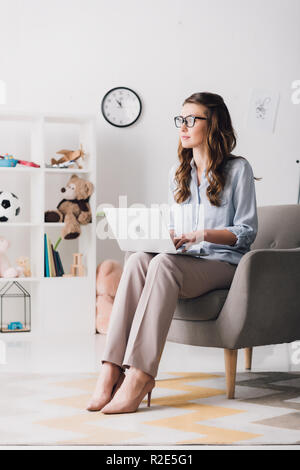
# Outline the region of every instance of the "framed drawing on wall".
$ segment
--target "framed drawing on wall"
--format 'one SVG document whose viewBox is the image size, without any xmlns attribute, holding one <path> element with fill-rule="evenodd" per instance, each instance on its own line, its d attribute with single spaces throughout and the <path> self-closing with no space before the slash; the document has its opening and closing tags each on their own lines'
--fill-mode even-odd
<svg viewBox="0 0 300 470">
<path fill-rule="evenodd" d="M 275 91 L 259 89 L 252 89 L 252 90 L 249 102 L 248 111 L 246 122 L 247 128 L 269 133 L 273 133 L 275 129 L 275 123 L 278 109 L 279 99 L 279 93 Z"/>
</svg>

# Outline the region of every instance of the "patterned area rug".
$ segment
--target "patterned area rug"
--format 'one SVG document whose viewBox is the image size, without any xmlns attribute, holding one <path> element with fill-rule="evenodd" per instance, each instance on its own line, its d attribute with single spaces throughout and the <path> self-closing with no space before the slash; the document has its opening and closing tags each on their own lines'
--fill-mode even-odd
<svg viewBox="0 0 300 470">
<path fill-rule="evenodd" d="M 151 407 L 147 408 L 145 399 L 135 414 L 104 415 L 100 412 L 92 413 L 85 411 L 85 407 L 90 397 L 97 379 L 97 374 L 57 375 L 23 374 L 1 374 L 0 429 L 0 445 L 16 444 L 45 445 L 112 445 L 116 446 L 137 445 L 177 445 L 210 444 L 223 445 L 300 444 L 300 373 L 264 373 L 237 373 L 236 400 L 227 400 L 225 393 L 225 378 L 223 373 L 218 374 L 169 372 L 158 375 L 156 382 L 156 386 L 152 393 Z"/>
</svg>

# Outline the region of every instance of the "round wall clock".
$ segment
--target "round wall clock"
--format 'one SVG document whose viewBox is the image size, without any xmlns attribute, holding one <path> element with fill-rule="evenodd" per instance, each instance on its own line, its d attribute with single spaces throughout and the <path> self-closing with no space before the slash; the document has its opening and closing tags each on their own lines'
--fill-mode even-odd
<svg viewBox="0 0 300 470">
<path fill-rule="evenodd" d="M 136 92 L 126 87 L 116 87 L 107 92 L 103 98 L 101 106 L 102 113 L 107 122 L 117 127 L 128 127 L 137 121 L 141 113 L 142 105 L 139 97 Z"/>
</svg>

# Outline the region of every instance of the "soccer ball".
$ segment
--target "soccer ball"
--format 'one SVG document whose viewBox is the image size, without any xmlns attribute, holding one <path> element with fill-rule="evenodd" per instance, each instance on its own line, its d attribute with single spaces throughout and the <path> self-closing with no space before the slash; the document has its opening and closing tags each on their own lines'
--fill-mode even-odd
<svg viewBox="0 0 300 470">
<path fill-rule="evenodd" d="M 19 215 L 20 211 L 20 205 L 18 197 L 14 194 L 10 192 L 8 192 L 0 191 L 0 222 L 6 222 L 12 220 L 17 216 Z"/>
</svg>

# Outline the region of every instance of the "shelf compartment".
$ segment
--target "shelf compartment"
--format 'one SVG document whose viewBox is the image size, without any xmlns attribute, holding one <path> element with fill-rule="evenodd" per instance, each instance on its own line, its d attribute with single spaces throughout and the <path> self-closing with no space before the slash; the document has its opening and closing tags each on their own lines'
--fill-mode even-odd
<svg viewBox="0 0 300 470">
<path fill-rule="evenodd" d="M 10 262 L 11 266 L 16 268 L 18 266 L 17 259 L 23 256 L 28 257 L 31 271 L 31 277 L 19 277 L 14 280 L 24 280 L 26 281 L 36 279 L 40 277 L 42 272 L 41 267 L 42 258 L 41 253 L 42 246 L 39 242 L 41 237 L 42 228 L 39 226 L 24 225 L 21 230 L 16 229 L 15 225 L 2 223 L 1 229 L 1 236 L 9 241 L 9 246 L 7 250 L 7 256 Z M 8 278 L 0 278 L 1 280 L 4 279 L 8 280 Z"/>
<path fill-rule="evenodd" d="M 0 127 L 0 154 L 3 155 L 8 154 L 12 155 L 17 159 L 31 161 L 41 166 L 41 168 L 44 164 L 43 155 L 43 133 L 44 119 L 38 115 L 33 115 L 19 114 L 21 115 L 7 113 L 0 115 L 1 126 Z M 17 165 L 17 167 L 10 169 L 17 169 L 23 165 Z M 28 170 L 30 169 L 24 166 L 23 170 Z M 38 170 L 38 168 L 30 168 L 33 170 Z"/>
<path fill-rule="evenodd" d="M 77 239 L 71 240 L 66 240 L 62 239 L 59 244 L 56 250 L 59 252 L 60 258 L 63 266 L 64 272 L 68 276 L 71 272 L 71 267 L 73 264 L 74 253 L 82 253 L 82 260 L 84 268 L 84 276 L 64 277 L 58 276 L 54 276 L 48 277 L 44 276 L 44 279 L 87 279 L 89 270 L 87 253 L 89 248 L 85 240 L 89 240 L 90 238 L 89 232 L 91 232 L 89 225 L 93 224 L 89 224 L 86 226 L 81 226 L 81 235 Z M 58 240 L 61 236 L 62 224 L 44 224 L 44 233 L 47 233 L 48 237 L 50 240 L 54 248 Z"/>
<path fill-rule="evenodd" d="M 77 118 L 79 119 L 64 117 L 52 117 L 46 116 L 44 122 L 45 124 L 45 169 L 50 172 L 55 171 L 73 171 L 75 170 L 85 172 L 89 171 L 91 167 L 90 163 L 95 157 L 95 149 L 91 147 L 91 137 L 93 136 L 94 128 L 92 122 L 85 118 Z M 46 165 L 51 164 L 51 159 L 54 158 L 58 161 L 63 155 L 56 152 L 63 149 L 76 150 L 80 149 L 81 144 L 86 156 L 77 160 L 82 167 L 80 170 L 75 163 L 73 170 L 68 168 L 64 169 L 56 168 L 47 168 Z"/>
<path fill-rule="evenodd" d="M 7 280 L 5 286 L 1 285 L 0 294 L 1 300 L 0 311 L 1 315 L 0 324 L 0 333 L 12 333 L 31 332 L 31 294 L 27 285 L 25 289 L 19 277 L 17 281 Z M 22 328 L 10 329 L 9 327 L 13 322 Z"/>
<path fill-rule="evenodd" d="M 18 225 L 27 224 L 38 224 L 43 220 L 42 215 L 43 207 L 40 195 L 43 193 L 43 179 L 39 170 L 37 172 L 31 171 L 27 169 L 23 170 L 19 170 L 16 168 L 10 168 L 8 169 L 0 168 L 0 190 L 10 192 L 17 196 L 19 200 L 20 211 L 19 215 L 10 220 L 12 222 L 0 222 L 0 224 L 20 224 Z"/>
<path fill-rule="evenodd" d="M 32 126 L 33 122 L 29 121 L 1 120 L 0 133 L 0 153 L 3 157 L 3 155 L 8 154 L 13 155 L 16 159 L 27 160 L 31 160 L 31 138 Z"/>
</svg>

